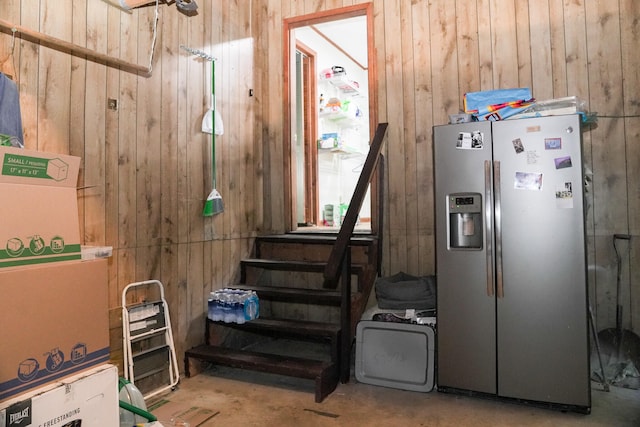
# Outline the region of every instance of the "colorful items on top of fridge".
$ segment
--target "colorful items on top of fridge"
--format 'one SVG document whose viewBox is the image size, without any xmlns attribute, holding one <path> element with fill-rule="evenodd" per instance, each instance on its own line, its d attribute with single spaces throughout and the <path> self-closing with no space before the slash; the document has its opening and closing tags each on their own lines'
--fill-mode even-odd
<svg viewBox="0 0 640 427">
<path fill-rule="evenodd" d="M 495 121 L 502 120 L 514 115 L 528 107 L 535 101 L 529 88 L 516 88 L 514 89 L 501 89 L 466 93 L 463 100 L 465 112 L 472 114 L 475 119 L 480 121 L 483 120 Z"/>
<path fill-rule="evenodd" d="M 587 113 L 586 103 L 576 96 L 572 96 L 536 101 L 529 88 L 515 88 L 511 89 L 500 89 L 465 93 L 463 100 L 464 112 L 449 115 L 449 124 L 455 124 L 476 121 L 494 121 L 569 114 L 580 114 L 583 122 L 590 122 L 595 121 L 595 115 Z"/>
</svg>

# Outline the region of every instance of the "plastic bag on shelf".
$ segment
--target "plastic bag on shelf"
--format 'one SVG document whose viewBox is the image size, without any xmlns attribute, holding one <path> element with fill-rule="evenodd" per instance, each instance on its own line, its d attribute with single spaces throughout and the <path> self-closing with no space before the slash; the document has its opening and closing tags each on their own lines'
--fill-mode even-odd
<svg viewBox="0 0 640 427">
<path fill-rule="evenodd" d="M 533 117 L 538 117 L 554 115 L 558 115 L 582 113 L 586 112 L 586 102 L 580 99 L 576 96 L 570 96 L 568 97 L 558 98 L 534 102 L 533 104 L 526 108 L 516 115 L 511 117 L 511 118 L 515 119 Z"/>
</svg>

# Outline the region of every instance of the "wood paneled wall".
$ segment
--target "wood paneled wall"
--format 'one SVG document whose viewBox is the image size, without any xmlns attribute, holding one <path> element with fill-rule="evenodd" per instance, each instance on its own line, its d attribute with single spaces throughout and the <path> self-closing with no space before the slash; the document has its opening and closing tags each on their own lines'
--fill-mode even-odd
<svg viewBox="0 0 640 427">
<path fill-rule="evenodd" d="M 19 86 L 26 148 L 81 156 L 82 160 L 78 195 L 81 236 L 84 244 L 113 246 L 113 255 L 109 262 L 109 303 L 112 329 L 111 340 L 113 360 L 121 360 L 121 292 L 128 283 L 156 278 L 163 282 L 169 304 L 178 354 L 203 340 L 208 292 L 234 283 L 241 256 L 246 256 L 261 225 L 262 195 L 262 146 L 255 136 L 256 118 L 254 113 L 257 96 L 248 96 L 253 85 L 255 44 L 251 34 L 251 8 L 233 1 L 199 1 L 198 16 L 188 17 L 179 12 L 175 5 L 160 4 L 151 77 L 140 76 L 21 39 L 19 33 L 11 56 L 11 34 L 0 33 L 0 58 L 3 72 L 14 75 Z M 55 1 L 3 0 L 0 19 L 145 67 L 150 64 L 156 2 L 128 13 L 104 0 Z M 201 120 L 210 103 L 211 65 L 180 48 L 181 44 L 216 56 L 216 96 L 225 127 L 224 135 L 216 137 L 217 187 L 223 198 L 225 212 L 212 218 L 202 216 L 204 201 L 212 187 L 211 136 L 201 132 Z M 117 111 L 107 108 L 110 99 L 118 101 Z"/>
<path fill-rule="evenodd" d="M 597 313 L 598 329 L 614 326 L 617 263 L 613 245 L 613 234 L 632 234 L 631 244 L 618 242 L 623 261 L 622 280 L 623 326 L 640 330 L 640 149 L 637 142 L 640 130 L 640 57 L 635 51 L 640 41 L 640 3 L 632 0 L 607 1 L 595 0 L 373 0 L 375 19 L 375 46 L 377 53 L 379 120 L 389 122 L 386 145 L 387 173 L 384 262 L 383 274 L 388 275 L 401 271 L 422 275 L 434 273 L 434 233 L 431 126 L 447 123 L 448 115 L 462 110 L 463 93 L 500 88 L 530 87 L 535 97 L 540 100 L 576 95 L 586 103 L 587 110 L 598 113 L 598 123 L 584 133 L 589 209 L 587 223 L 590 301 Z M 274 48 L 281 39 L 281 19 L 361 3 L 357 0 L 272 1 L 255 13 L 257 42 L 265 47 L 256 52 L 256 75 L 265 76 L 264 98 L 269 100 L 256 113 L 266 130 L 263 135 L 271 157 L 265 161 L 273 189 L 283 182 L 280 169 L 281 119 L 278 99 L 282 91 L 280 78 L 269 71 L 279 65 L 280 55 Z M 282 229 L 282 200 L 265 198 L 265 228 Z"/>
<path fill-rule="evenodd" d="M 435 272 L 431 126 L 446 123 L 450 114 L 461 110 L 464 92 L 529 86 L 538 100 L 576 95 L 586 103 L 587 110 L 598 113 L 598 123 L 583 134 L 589 210 L 587 222 L 590 301 L 597 313 L 598 329 L 614 326 L 615 322 L 615 295 L 617 266 L 612 234 L 632 234 L 631 244 L 618 243 L 623 259 L 621 300 L 624 306 L 624 326 L 640 330 L 640 216 L 637 212 L 640 202 L 640 149 L 636 143 L 640 130 L 640 57 L 633 52 L 640 41 L 640 4 L 631 0 L 608 1 L 600 0 L 374 0 L 375 45 L 377 57 L 379 120 L 390 123 L 385 150 L 387 165 L 386 211 L 384 237 L 383 274 L 388 275 L 401 271 L 423 275 Z M 284 179 L 282 172 L 282 79 L 273 71 L 281 67 L 282 19 L 365 2 L 357 0 L 284 0 L 267 2 L 253 11 L 256 39 L 256 82 L 262 97 L 255 116 L 261 124 L 265 170 L 264 229 L 280 231 L 285 229 L 281 186 Z"/>
<path fill-rule="evenodd" d="M 11 57 L 11 35 L 0 33 L 0 67 L 10 74 L 14 63 L 20 90 L 26 148 L 79 155 L 83 160 L 79 194 L 81 230 L 84 244 L 114 246 L 109 266 L 114 358 L 120 349 L 118 321 L 121 290 L 130 282 L 158 277 L 166 285 L 178 351 L 202 341 L 207 293 L 236 280 L 239 259 L 249 253 L 255 234 L 284 231 L 282 75 L 282 19 L 362 2 L 357 0 L 200 0 L 197 16 L 186 17 L 172 5 L 161 4 L 151 78 L 142 77 L 19 39 Z M 589 177 L 589 212 L 587 221 L 590 299 L 597 308 L 599 329 L 615 325 L 616 258 L 612 242 L 613 233 L 632 234 L 631 246 L 620 245 L 624 256 L 623 287 L 625 327 L 631 313 L 636 331 L 640 331 L 640 151 L 640 55 L 640 3 L 634 0 L 374 0 L 375 44 L 377 54 L 379 119 L 390 124 L 386 143 L 387 173 L 384 262 L 383 273 L 433 274 L 434 270 L 434 240 L 431 129 L 461 108 L 464 92 L 511 87 L 530 87 L 538 100 L 577 95 L 599 116 L 598 123 L 584 134 L 584 149 Z M 4 0 L 0 18 L 141 65 L 149 64 L 154 16 L 153 4 L 127 13 L 103 0 Z M 201 119 L 209 101 L 210 66 L 179 48 L 182 44 L 216 56 L 216 93 L 226 132 L 216 140 L 217 186 L 224 200 L 224 214 L 204 219 L 200 211 L 211 186 L 210 137 L 200 131 Z M 118 100 L 118 111 L 107 109 L 108 99 Z"/>
</svg>

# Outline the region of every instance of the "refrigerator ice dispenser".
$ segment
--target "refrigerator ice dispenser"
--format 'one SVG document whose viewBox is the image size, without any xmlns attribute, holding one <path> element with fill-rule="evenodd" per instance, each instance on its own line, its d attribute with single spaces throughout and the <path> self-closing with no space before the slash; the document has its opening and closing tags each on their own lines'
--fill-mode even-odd
<svg viewBox="0 0 640 427">
<path fill-rule="evenodd" d="M 478 193 L 457 193 L 448 195 L 449 239 L 449 249 L 482 249 L 483 236 L 482 217 L 482 196 Z"/>
</svg>

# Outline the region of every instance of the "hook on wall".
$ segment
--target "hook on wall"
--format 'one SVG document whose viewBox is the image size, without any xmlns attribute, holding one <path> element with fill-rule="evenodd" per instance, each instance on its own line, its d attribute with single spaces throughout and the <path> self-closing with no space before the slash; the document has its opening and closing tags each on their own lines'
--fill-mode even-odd
<svg viewBox="0 0 640 427">
<path fill-rule="evenodd" d="M 194 55 L 204 59 L 208 61 L 217 61 L 217 59 L 201 50 L 194 49 L 184 45 L 180 45 L 180 48 Z"/>
</svg>

